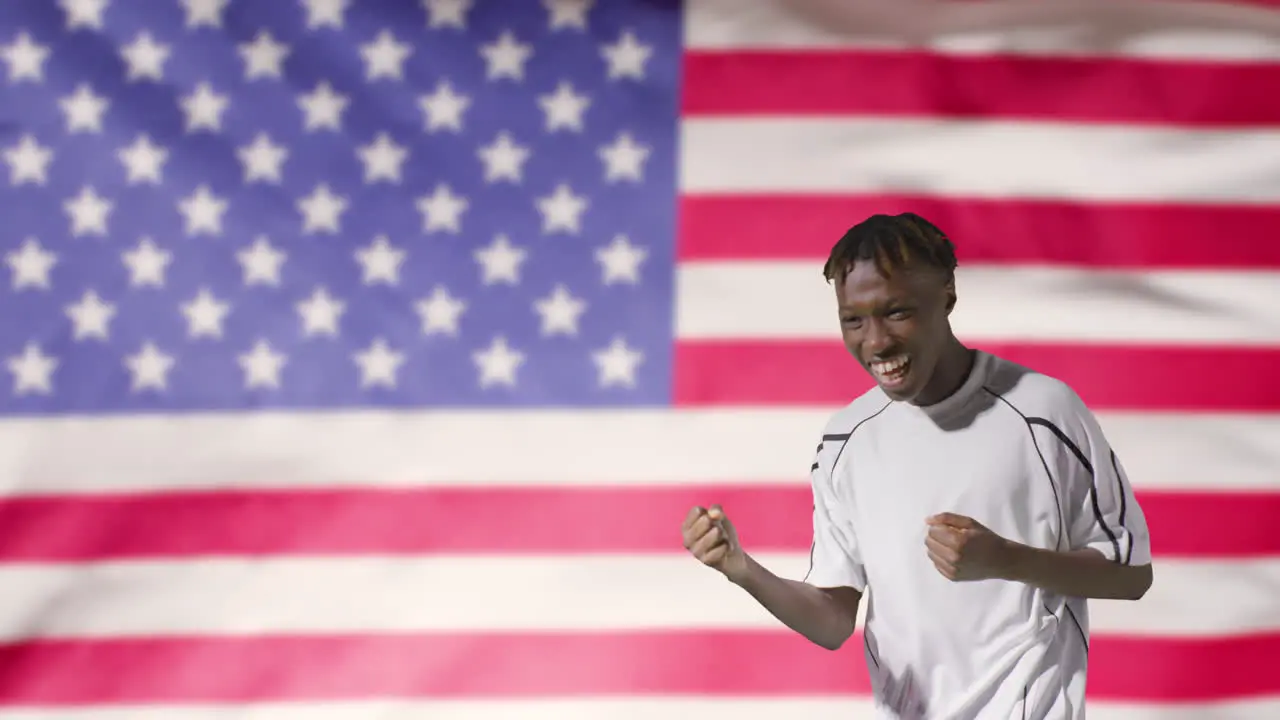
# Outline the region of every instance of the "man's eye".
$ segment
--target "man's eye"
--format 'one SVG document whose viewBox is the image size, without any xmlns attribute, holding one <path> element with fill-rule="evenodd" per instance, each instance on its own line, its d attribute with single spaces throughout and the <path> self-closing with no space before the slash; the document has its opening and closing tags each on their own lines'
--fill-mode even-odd
<svg viewBox="0 0 1280 720">
<path fill-rule="evenodd" d="M 894 309 L 888 313 L 888 318 L 895 320 L 903 320 L 908 318 L 912 315 L 910 309 L 901 308 L 899 309 Z"/>
</svg>

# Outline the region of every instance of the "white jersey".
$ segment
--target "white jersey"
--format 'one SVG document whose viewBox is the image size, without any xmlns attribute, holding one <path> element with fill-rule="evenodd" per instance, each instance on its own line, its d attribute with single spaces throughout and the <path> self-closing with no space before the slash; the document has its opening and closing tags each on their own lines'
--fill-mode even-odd
<svg viewBox="0 0 1280 720">
<path fill-rule="evenodd" d="M 941 720 L 1074 720 L 1083 719 L 1089 621 L 1086 601 L 1003 580 L 953 582 L 943 577 L 930 562 L 925 548 L 926 517 L 945 511 L 969 516 L 1006 538 L 1038 548 L 1060 550 L 1094 548 L 1114 562 L 1135 565 L 1150 563 L 1148 528 L 1120 462 L 1092 413 L 1066 383 L 979 351 L 970 375 L 958 392 L 940 403 L 925 408 L 891 400 L 875 387 L 830 418 L 812 467 L 814 541 L 808 583 L 820 587 L 849 586 L 868 593 L 864 651 L 880 718 Z"/>
</svg>

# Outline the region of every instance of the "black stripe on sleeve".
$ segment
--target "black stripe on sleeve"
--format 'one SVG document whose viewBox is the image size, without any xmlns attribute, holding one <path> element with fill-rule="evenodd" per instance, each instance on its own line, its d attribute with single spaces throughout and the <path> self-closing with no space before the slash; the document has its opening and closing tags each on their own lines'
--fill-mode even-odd
<svg viewBox="0 0 1280 720">
<path fill-rule="evenodd" d="M 1049 429 L 1053 435 L 1069 449 L 1089 474 L 1090 482 L 1089 494 L 1093 513 L 1096 521 L 1108 538 L 1113 548 L 1114 554 L 1113 561 L 1119 564 L 1128 562 L 1121 552 L 1119 539 L 1106 522 L 1100 507 L 1098 498 L 1095 471 L 1088 459 L 1076 444 L 1058 427 L 1050 420 L 1039 417 L 1028 417 L 997 392 L 989 388 L 983 388 L 988 392 L 1001 400 L 1023 418 L 1029 428 L 1038 425 Z M 1039 453 L 1039 447 L 1035 442 L 1033 433 L 1033 443 Z M 1059 510 L 1061 514 L 1061 504 L 1059 498 Z M 1057 499 L 1057 490 L 1055 486 L 1054 491 Z M 1045 458 L 1041 454 L 1042 464 Z M 1050 480 L 1052 485 L 1052 476 L 1050 472 Z M 1045 468 L 1048 473 L 1047 462 Z"/>
<path fill-rule="evenodd" d="M 825 441 L 832 440 L 847 439 L 848 435 L 823 435 L 823 441 L 818 444 L 815 450 L 815 459 L 810 470 L 811 473 L 818 470 L 820 466 L 817 458 L 821 453 L 824 448 Z"/>
<path fill-rule="evenodd" d="M 812 571 L 814 564 L 814 557 L 816 549 L 816 536 L 812 542 L 811 540 L 811 546 L 809 556 L 809 565 L 805 575 L 801 582 L 807 582 L 808 578 Z M 816 504 L 813 511 L 816 512 Z"/>
<path fill-rule="evenodd" d="M 1061 548 L 1064 537 L 1068 534 L 1064 510 L 1055 480 L 1037 440 L 1030 420 L 1020 410 L 1001 395 L 990 388 L 984 387 L 986 391 L 1012 409 L 1025 423 L 1033 445 L 1041 462 L 1054 495 L 1059 521 L 1057 547 Z"/>
<path fill-rule="evenodd" d="M 1133 547 L 1133 534 L 1129 532 L 1125 522 L 1127 507 L 1127 495 L 1124 478 L 1114 449 L 1112 449 L 1110 455 L 1117 486 L 1119 501 L 1119 516 L 1118 521 L 1121 528 L 1125 530 L 1128 541 L 1124 562 L 1125 565 L 1130 565 Z"/>
<path fill-rule="evenodd" d="M 1094 475 L 1094 469 L 1087 458 L 1080 449 L 1064 432 L 1052 422 L 1044 418 L 1036 417 L 1028 417 L 1027 422 L 1032 425 L 1039 425 L 1047 428 L 1065 445 L 1087 470 L 1091 477 Z"/>
<path fill-rule="evenodd" d="M 891 406 L 892 401 L 888 401 L 881 408 L 871 415 L 858 422 L 848 434 L 840 435 L 824 436 L 824 440 L 829 437 L 833 439 L 843 439 L 844 443 L 838 452 L 834 461 L 833 460 L 831 471 L 834 477 L 835 470 L 838 466 L 839 461 L 853 433 L 857 431 L 861 426 L 882 413 Z"/>
<path fill-rule="evenodd" d="M 1127 501 L 1125 489 L 1117 457 L 1113 449 L 1110 454 L 1114 474 L 1115 474 L 1120 505 L 1119 514 L 1119 522 L 1122 527 L 1125 527 L 1125 517 L 1127 509 Z"/>
<path fill-rule="evenodd" d="M 875 413 L 860 421 L 848 433 L 824 434 L 815 452 L 820 454 L 826 441 L 837 441 L 842 443 L 832 466 L 833 473 L 842 453 L 853 433 L 864 423 L 880 414 L 892 404 L 891 400 Z M 802 582 L 806 582 L 813 569 L 817 538 L 816 535 L 811 543 L 809 563 L 809 567 Z M 811 473 L 819 469 L 819 464 L 816 457 L 811 469 Z M 816 497 L 813 511 L 816 512 Z"/>
<path fill-rule="evenodd" d="M 1098 498 L 1095 472 L 1093 467 L 1081 450 L 1062 430 L 1049 420 L 1037 417 L 1031 417 L 1026 419 L 1029 425 L 1038 425 L 1049 429 L 1073 454 L 1087 471 L 1090 479 L 1090 493 L 1091 505 L 1096 521 L 1108 538 L 1113 548 L 1114 554 L 1114 562 L 1119 563 L 1124 562 L 1118 537 L 1109 526 L 1100 507 Z"/>
</svg>

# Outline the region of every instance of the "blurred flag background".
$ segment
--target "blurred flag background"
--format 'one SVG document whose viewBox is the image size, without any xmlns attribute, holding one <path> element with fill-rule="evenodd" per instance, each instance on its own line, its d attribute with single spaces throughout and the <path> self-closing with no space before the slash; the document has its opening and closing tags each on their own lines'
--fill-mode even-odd
<svg viewBox="0 0 1280 720">
<path fill-rule="evenodd" d="M 803 575 L 810 538 L 808 467 L 826 416 L 870 385 L 842 348 L 821 261 L 844 229 L 874 212 L 918 211 L 954 237 L 962 265 L 955 322 L 963 339 L 1069 381 L 1097 411 L 1147 510 L 1157 562 L 1155 586 L 1141 603 L 1093 602 L 1089 718 L 1265 720 L 1280 714 L 1280 6 L 1272 2 L 549 0 L 8 0 L 0 5 L 0 488 L 0 719 L 409 720 L 870 717 L 860 641 L 834 654 L 811 646 L 682 550 L 678 527 L 689 505 L 722 502 L 750 550 L 782 575 Z"/>
</svg>

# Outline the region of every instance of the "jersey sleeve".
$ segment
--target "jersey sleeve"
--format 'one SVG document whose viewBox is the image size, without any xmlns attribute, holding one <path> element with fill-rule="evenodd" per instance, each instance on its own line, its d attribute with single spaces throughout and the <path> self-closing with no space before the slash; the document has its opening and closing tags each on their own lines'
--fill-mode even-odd
<svg viewBox="0 0 1280 720">
<path fill-rule="evenodd" d="M 824 441 L 816 451 L 810 474 L 813 498 L 813 540 L 811 548 L 809 569 L 803 581 L 811 585 L 825 588 L 838 587 L 850 587 L 863 592 L 866 586 L 865 573 L 854 533 L 846 519 L 847 513 L 842 512 L 833 491 L 830 462 L 838 453 L 838 449 L 829 447 L 829 441 Z"/>
<path fill-rule="evenodd" d="M 1073 393 L 1065 410 L 1048 428 L 1060 445 L 1058 455 L 1064 493 L 1064 512 L 1070 549 L 1093 548 L 1112 561 L 1127 565 L 1145 565 L 1151 562 L 1150 537 L 1144 513 L 1137 500 L 1121 459 L 1108 440 L 1095 416 Z"/>
</svg>

